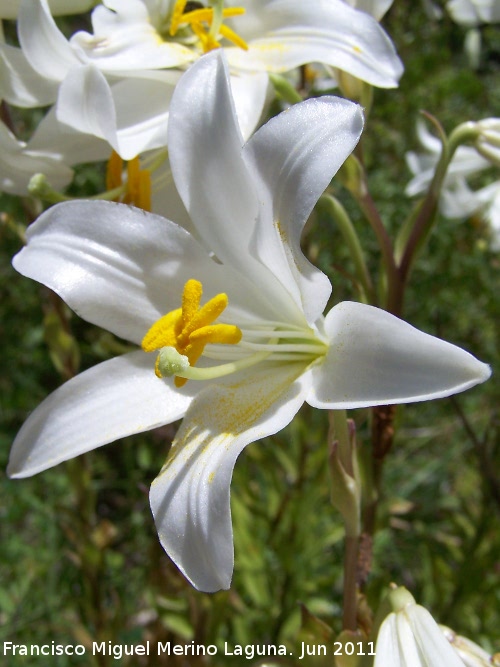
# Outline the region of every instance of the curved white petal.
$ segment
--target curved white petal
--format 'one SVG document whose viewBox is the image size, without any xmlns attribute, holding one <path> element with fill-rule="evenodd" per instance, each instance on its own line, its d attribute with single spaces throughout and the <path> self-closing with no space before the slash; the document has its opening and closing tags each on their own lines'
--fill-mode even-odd
<svg viewBox="0 0 500 667">
<path fill-rule="evenodd" d="M 165 42 L 151 23 L 146 5 L 140 0 L 108 0 L 92 11 L 93 35 L 82 31 L 72 36 L 70 43 L 85 53 L 85 58 L 105 72 L 118 74 L 123 72 L 146 69 L 150 70 L 184 66 L 196 59 L 196 54 L 190 49 L 176 42 Z"/>
<path fill-rule="evenodd" d="M 256 186 L 242 156 L 243 142 L 235 114 L 228 73 L 222 50 L 216 50 L 204 56 L 183 75 L 175 90 L 170 109 L 168 144 L 173 176 L 181 198 L 203 242 L 225 264 L 240 270 L 256 285 L 275 307 L 275 319 L 303 323 L 302 314 L 290 297 L 287 287 L 278 282 L 267 266 L 261 263 L 250 250 L 250 244 L 259 210 Z"/>
<path fill-rule="evenodd" d="M 56 110 L 57 117 L 59 121 L 81 132 L 105 139 L 123 159 L 131 159 L 145 150 L 166 146 L 168 113 L 169 104 L 175 85 L 172 74 L 152 73 L 147 77 L 123 79 L 111 86 L 102 73 L 93 65 L 73 67 L 60 87 Z"/>
<path fill-rule="evenodd" d="M 56 98 L 57 86 L 54 82 L 42 77 L 32 68 L 21 49 L 5 44 L 0 44 L 0 98 L 4 99 L 14 106 L 25 107 L 29 108 L 39 106 L 45 106 L 52 103 Z"/>
<path fill-rule="evenodd" d="M 18 22 L 18 32 L 20 44 L 27 59 L 33 68 L 41 75 L 52 81 L 62 81 L 71 67 L 81 62 L 63 34 L 59 29 L 51 15 L 47 0 L 22 0 L 19 11 Z"/>
<path fill-rule="evenodd" d="M 262 306 L 258 293 L 244 277 L 213 261 L 203 249 L 186 231 L 164 218 L 124 205 L 100 201 L 75 201 L 56 205 L 45 212 L 27 229 L 27 244 L 13 260 L 14 267 L 22 274 L 40 282 L 58 293 L 72 309 L 85 319 L 139 345 L 155 320 L 180 306 L 183 288 L 187 280 L 194 278 L 202 282 L 207 299 L 222 291 L 228 294 L 231 313 L 256 313 L 269 319 L 270 315 Z"/>
<path fill-rule="evenodd" d="M 244 139 L 248 139 L 255 130 L 263 113 L 264 107 L 269 89 L 269 78 L 266 72 L 254 74 L 235 76 L 231 76 L 231 86 L 235 107 L 236 114 L 241 133 Z"/>
<path fill-rule="evenodd" d="M 27 144 L 28 150 L 49 152 L 61 158 L 66 164 L 73 165 L 88 162 L 98 162 L 108 160 L 111 151 L 108 143 L 104 140 L 81 133 L 68 126 L 57 121 L 55 107 L 52 107 L 36 128 L 35 132 Z"/>
<path fill-rule="evenodd" d="M 444 635 L 441 629 L 428 611 L 423 607 L 419 605 L 409 605 L 403 612 L 406 616 L 419 650 L 420 654 L 426 656 L 427 664 L 431 665 L 451 667 L 464 667 L 463 663 L 456 651 L 452 647 Z"/>
<path fill-rule="evenodd" d="M 178 433 L 165 466 L 151 487 L 150 500 L 161 543 L 171 558 L 196 588 L 208 592 L 229 588 L 233 569 L 233 542 L 230 509 L 230 482 L 236 458 L 247 444 L 278 431 L 290 422 L 303 402 L 305 390 L 303 382 L 295 379 L 302 373 L 303 365 L 291 364 L 267 368 L 253 372 L 234 386 L 211 386 L 201 393 L 193 402 Z"/>
<path fill-rule="evenodd" d="M 73 14 L 86 12 L 94 6 L 96 0 L 49 0 L 49 4 L 50 10 L 53 15 Z M 0 0 L 0 18 L 5 19 L 12 19 L 17 18 L 21 1 L 22 0 Z"/>
<path fill-rule="evenodd" d="M 485 381 L 491 374 L 490 368 L 459 347 L 422 332 L 383 310 L 357 303 L 343 302 L 332 309 L 325 319 L 325 330 L 330 343 L 330 349 L 323 363 L 312 369 L 313 379 L 311 392 L 306 401 L 314 407 L 332 409 L 365 407 L 378 405 L 404 403 L 435 399 L 457 393 Z"/>
<path fill-rule="evenodd" d="M 246 167 L 241 158 L 243 140 L 236 120 L 227 69 L 224 65 L 220 52 L 212 52 L 202 58 L 184 74 L 177 87 L 171 103 L 168 143 L 173 176 L 180 195 L 200 235 L 220 259 L 225 262 L 234 262 L 238 255 L 244 264 L 252 259 L 246 260 L 247 250 L 257 214 L 257 201 Z"/>
<path fill-rule="evenodd" d="M 419 657 L 418 649 L 405 616 L 399 614 L 391 613 L 383 622 L 377 638 L 374 667 L 430 667 L 421 661 Z"/>
<path fill-rule="evenodd" d="M 378 21 L 380 21 L 384 15 L 392 5 L 394 0 L 345 0 L 343 1 L 355 8 L 370 14 Z"/>
<path fill-rule="evenodd" d="M 249 51 L 231 47 L 225 49 L 231 67 L 247 70 L 264 70 L 278 72 L 286 71 L 310 62 L 319 62 L 339 68 L 373 85 L 386 88 L 397 87 L 403 68 L 390 39 L 374 18 L 364 12 L 354 9 L 340 0 L 316 0 L 313 7 L 301 0 L 272 0 L 261 7 L 260 32 L 254 27 L 249 39 L 247 35 L 245 16 L 234 21 L 239 33 L 248 40 Z"/>
<path fill-rule="evenodd" d="M 72 180 L 73 172 L 58 156 L 48 151 L 30 149 L 24 142 L 19 142 L 12 134 L 4 124 L 0 122 L 0 190 L 14 194 L 27 195 L 29 182 L 32 176 L 37 173 L 44 173 L 54 188 L 60 189 L 64 187 Z"/>
<path fill-rule="evenodd" d="M 262 211 L 254 237 L 255 251 L 262 263 L 268 266 L 284 285 L 296 286 L 298 294 L 294 294 L 310 323 L 314 322 L 323 312 L 331 292 L 330 280 L 306 259 L 300 247 L 301 236 L 305 223 L 317 201 L 339 168 L 357 144 L 363 128 L 362 108 L 345 99 L 330 97 L 322 97 L 293 106 L 261 127 L 244 147 L 244 156 L 255 174 Z"/>
<path fill-rule="evenodd" d="M 170 423 L 184 416 L 194 394 L 200 388 L 193 382 L 180 389 L 174 388 L 172 382 L 158 379 L 154 372 L 155 357 L 140 351 L 136 351 L 101 363 L 76 376 L 47 397 L 28 418 L 15 439 L 10 455 L 8 473 L 11 477 L 20 478 L 32 475 L 64 461 L 126 436 L 145 431 Z"/>
</svg>

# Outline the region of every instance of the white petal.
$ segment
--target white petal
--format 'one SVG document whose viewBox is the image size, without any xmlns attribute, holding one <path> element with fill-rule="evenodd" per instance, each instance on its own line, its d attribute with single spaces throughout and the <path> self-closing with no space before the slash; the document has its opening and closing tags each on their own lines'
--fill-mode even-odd
<svg viewBox="0 0 500 667">
<path fill-rule="evenodd" d="M 12 134 L 4 124 L 0 122 L 0 190 L 14 194 L 27 195 L 29 182 L 32 176 L 37 173 L 44 173 L 54 188 L 60 189 L 64 187 L 72 180 L 73 172 L 63 161 L 53 154 L 39 150 L 30 150 L 24 142 L 19 142 Z"/>
<path fill-rule="evenodd" d="M 22 0 L 19 11 L 18 24 L 18 31 L 20 43 L 24 53 L 30 64 L 40 74 L 52 81 L 62 81 L 71 67 L 80 62 L 64 35 L 59 29 L 51 15 L 47 0 Z"/>
<path fill-rule="evenodd" d="M 205 243 L 223 263 L 240 271 L 260 289 L 264 298 L 268 298 L 275 309 L 275 319 L 303 324 L 303 316 L 290 297 L 284 286 L 278 282 L 266 265 L 260 262 L 250 250 L 251 239 L 259 209 L 255 184 L 241 154 L 243 142 L 235 114 L 228 73 L 222 50 L 216 50 L 204 56 L 185 73 L 177 86 L 171 103 L 168 136 L 168 144 L 172 171 L 178 191 L 198 233 Z"/>
<path fill-rule="evenodd" d="M 480 19 L 476 3 L 471 0 L 451 0 L 447 3 L 446 8 L 451 16 L 457 23 L 466 25 L 467 26 L 474 26 L 480 24 Z"/>
<path fill-rule="evenodd" d="M 353 7 L 370 14 L 379 22 L 393 3 L 394 0 L 343 0 Z"/>
<path fill-rule="evenodd" d="M 441 398 L 462 391 L 486 380 L 491 374 L 489 367 L 458 347 L 422 332 L 383 310 L 357 303 L 343 302 L 332 309 L 326 317 L 325 328 L 330 344 L 330 349 L 323 364 L 313 368 L 313 381 L 311 394 L 306 400 L 314 407 L 336 409 L 403 403 Z"/>
<path fill-rule="evenodd" d="M 446 667 L 464 667 L 464 664 L 446 638 L 431 614 L 423 607 L 419 605 L 411 605 L 402 612 L 407 618 L 421 654 L 426 656 L 426 665 L 438 667 L 446 665 Z"/>
<path fill-rule="evenodd" d="M 339 168 L 357 144 L 363 128 L 362 108 L 342 98 L 322 97 L 293 106 L 261 127 L 244 148 L 244 156 L 257 176 L 262 213 L 255 234 L 255 250 L 262 263 L 268 266 L 284 285 L 298 287 L 294 295 L 309 322 L 313 323 L 323 312 L 331 292 L 330 280 L 306 259 L 300 247 L 301 236 L 305 223 L 317 201 Z"/>
<path fill-rule="evenodd" d="M 40 404 L 23 425 L 13 444 L 7 473 L 12 477 L 19 478 L 32 475 L 64 461 L 126 436 L 145 431 L 175 421 L 184 415 L 192 399 L 193 394 L 198 388 L 195 383 L 180 390 L 173 388 L 172 383 L 157 378 L 154 372 L 154 356 L 138 351 L 102 363 L 78 375 L 63 385 Z"/>
<path fill-rule="evenodd" d="M 130 159 L 147 150 L 165 146 L 167 139 L 167 125 L 169 104 L 175 84 L 170 73 L 150 73 L 149 77 L 129 78 L 110 85 L 102 73 L 93 65 L 74 67 L 61 85 L 57 103 L 57 117 L 59 121 L 81 132 L 105 139 L 123 159 Z"/>
<path fill-rule="evenodd" d="M 264 70 L 278 72 L 286 71 L 310 62 L 319 62 L 339 68 L 373 85 L 390 88 L 397 86 L 403 68 L 391 41 L 375 19 L 364 12 L 356 10 L 339 0 L 316 0 L 313 9 L 301 0 L 273 0 L 262 7 L 260 23 L 260 34 L 254 30 L 248 42 L 248 52 L 238 48 L 225 48 L 230 66 L 247 70 Z M 245 38 L 245 16 L 234 22 Z"/>
<path fill-rule="evenodd" d="M 164 468 L 151 487 L 150 501 L 161 542 L 167 552 L 184 574 L 196 588 L 208 592 L 229 588 L 233 569 L 233 542 L 230 509 L 230 482 L 235 461 L 242 449 L 251 442 L 276 432 L 289 423 L 303 402 L 304 388 L 300 380 L 295 381 L 304 368 L 301 364 L 265 368 L 253 373 L 235 386 L 211 386 L 194 400 L 180 429 Z"/>
<path fill-rule="evenodd" d="M 243 263 L 247 262 L 245 250 L 248 246 L 257 213 L 257 202 L 246 167 L 241 158 L 243 140 L 236 120 L 227 71 L 219 51 L 215 51 L 202 58 L 185 73 L 178 85 L 171 103 L 168 144 L 173 175 L 180 195 L 201 237 L 222 261 L 231 263 L 239 256 Z"/>
<path fill-rule="evenodd" d="M 96 0 L 49 0 L 49 4 L 50 10 L 53 15 L 70 14 L 85 12 L 93 7 Z M 0 18 L 7 19 L 12 19 L 17 18 L 21 0 L 0 0 Z"/>
<path fill-rule="evenodd" d="M 231 76 L 231 87 L 239 126 L 244 139 L 248 139 L 255 130 L 261 117 L 269 88 L 269 76 L 265 73 L 258 73 L 249 75 Z"/>
<path fill-rule="evenodd" d="M 16 48 L 7 44 L 0 44 L 0 96 L 14 106 L 27 107 L 45 106 L 52 103 L 56 99 L 57 87 L 55 83 L 41 76 L 32 68 L 21 49 Z"/>
<path fill-rule="evenodd" d="M 374 662 L 374 667 L 429 667 L 427 664 L 420 661 L 417 647 L 406 617 L 395 613 L 391 613 L 386 617 L 381 626 L 378 635 L 376 645 L 376 656 Z"/>
<path fill-rule="evenodd" d="M 34 134 L 27 144 L 28 150 L 48 152 L 60 157 L 66 164 L 73 165 L 88 162 L 98 162 L 108 160 L 111 151 L 108 143 L 104 140 L 81 133 L 64 124 L 57 122 L 55 110 L 53 106 L 39 124 Z"/>
<path fill-rule="evenodd" d="M 92 13 L 93 35 L 82 31 L 77 33 L 71 38 L 70 43 L 85 54 L 85 59 L 91 62 L 105 72 L 117 74 L 123 72 L 146 69 L 159 69 L 185 66 L 196 58 L 195 52 L 177 42 L 164 42 L 151 23 L 146 6 L 141 0 L 123 0 L 115 1 L 109 0 L 102 5 L 99 5 Z"/>
<path fill-rule="evenodd" d="M 192 277 L 201 281 L 207 299 L 222 291 L 228 293 L 231 312 L 253 312 L 269 318 L 268 310 L 260 310 L 260 295 L 244 277 L 213 261 L 203 249 L 186 231 L 164 218 L 124 205 L 100 201 L 75 201 L 56 205 L 45 212 L 27 229 L 27 244 L 13 260 L 14 267 L 22 274 L 40 282 L 58 293 L 75 312 L 85 319 L 138 344 L 155 321 L 164 314 L 180 307 L 184 284 Z"/>
</svg>

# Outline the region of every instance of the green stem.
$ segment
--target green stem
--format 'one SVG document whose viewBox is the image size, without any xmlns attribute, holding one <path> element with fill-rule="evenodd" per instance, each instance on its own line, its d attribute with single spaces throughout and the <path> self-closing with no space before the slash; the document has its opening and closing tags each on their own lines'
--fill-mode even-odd
<svg viewBox="0 0 500 667">
<path fill-rule="evenodd" d="M 353 493 L 351 485 L 351 491 L 344 494 L 344 502 L 336 504 L 332 495 L 332 502 L 342 511 L 345 527 L 343 600 L 343 629 L 353 631 L 357 630 L 358 572 L 358 563 L 360 528 L 359 512 L 360 502 L 359 494 Z M 330 430 L 328 439 L 331 447 L 336 446 L 335 453 L 343 471 L 342 476 L 335 479 L 336 474 L 332 465 L 330 465 L 333 486 L 337 482 L 339 488 L 342 483 L 342 478 L 348 477 L 355 485 L 358 475 L 355 469 L 356 463 L 354 459 L 356 455 L 353 436 L 349 432 L 346 410 L 333 410 L 329 412 Z M 332 487 L 332 493 L 340 492 L 340 488 L 336 490 Z"/>
<path fill-rule="evenodd" d="M 334 220 L 349 250 L 350 254 L 355 266 L 356 274 L 362 289 L 361 300 L 375 305 L 376 301 L 376 295 L 366 263 L 362 247 L 351 220 L 347 212 L 341 203 L 337 199 L 330 195 L 323 195 L 319 200 L 318 205 L 326 210 Z"/>
<path fill-rule="evenodd" d="M 442 131 L 442 151 L 434 175 L 424 199 L 419 205 L 418 213 L 405 246 L 399 266 L 399 271 L 402 283 L 406 283 L 418 251 L 428 238 L 434 226 L 440 193 L 450 164 L 457 148 L 462 144 L 477 139 L 478 131 L 474 123 L 464 123 L 456 128 L 447 140 Z"/>
<path fill-rule="evenodd" d="M 276 92 L 282 99 L 291 104 L 293 104 L 304 101 L 302 97 L 288 80 L 284 76 L 274 73 L 270 73 L 269 76 L 271 82 Z"/>
</svg>

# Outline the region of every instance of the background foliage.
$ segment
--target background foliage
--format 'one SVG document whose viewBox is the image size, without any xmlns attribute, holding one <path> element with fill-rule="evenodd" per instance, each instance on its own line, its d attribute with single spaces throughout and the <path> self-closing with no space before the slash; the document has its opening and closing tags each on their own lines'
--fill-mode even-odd
<svg viewBox="0 0 500 667">
<path fill-rule="evenodd" d="M 214 595 L 199 594 L 185 582 L 160 548 L 148 504 L 148 485 L 160 469 L 175 431 L 173 426 L 123 440 L 27 480 L 11 481 L 4 475 L 10 444 L 29 411 L 62 382 L 69 366 L 54 367 L 46 342 L 53 297 L 40 286 L 17 275 L 9 263 L 21 245 L 19 231 L 33 213 L 33 204 L 4 196 L 1 205 L 0 312 L 0 419 L 0 639 L 29 644 L 64 643 L 171 641 L 222 645 L 284 643 L 292 647 L 309 634 L 302 628 L 305 608 L 339 632 L 341 628 L 342 524 L 330 505 L 326 457 L 327 415 L 305 407 L 294 422 L 277 436 L 249 446 L 236 465 L 232 488 L 236 564 L 232 590 Z M 390 580 L 406 586 L 439 621 L 491 649 L 500 649 L 500 450 L 499 385 L 495 374 L 490 382 L 459 397 L 398 409 L 396 441 L 386 464 L 372 570 L 365 593 L 374 608 Z M 447 131 L 464 121 L 492 116 L 500 110 L 500 35 L 493 27 L 482 28 L 483 49 L 480 69 L 472 72 L 463 51 L 464 30 L 447 19 L 431 23 L 417 2 L 408 12 L 405 3 L 396 2 L 384 22 L 406 67 L 398 90 L 376 92 L 367 132 L 366 158 L 371 188 L 387 227 L 395 233 L 410 208 L 403 189 L 410 176 L 404 165 L 404 151 L 416 148 L 415 122 L 421 108 L 437 116 Z M 475 218 L 462 223 L 441 219 L 413 274 L 404 317 L 418 327 L 463 346 L 498 370 L 500 305 L 499 256 L 489 250 L 489 229 Z M 57 329 L 50 338 L 52 356 L 83 369 L 121 349 L 120 342 L 62 310 L 68 330 Z M 348 254 L 334 225 L 316 215 L 305 240 L 310 256 L 333 278 L 335 302 L 355 297 Z M 379 260 L 374 236 L 339 185 L 338 194 L 349 208 L 375 271 Z M 369 411 L 357 411 L 354 416 L 361 454 L 369 441 Z M 90 195 L 99 184 L 103 171 L 82 169 L 78 177 Z M 102 656 L 96 664 L 148 664 L 137 658 L 128 661 Z M 7 666 L 41 664 L 37 658 L 7 658 Z M 86 659 L 57 657 L 57 665 L 89 664 Z M 168 664 L 206 664 L 196 659 L 170 658 Z M 241 660 L 218 656 L 215 664 L 241 664 Z"/>
</svg>

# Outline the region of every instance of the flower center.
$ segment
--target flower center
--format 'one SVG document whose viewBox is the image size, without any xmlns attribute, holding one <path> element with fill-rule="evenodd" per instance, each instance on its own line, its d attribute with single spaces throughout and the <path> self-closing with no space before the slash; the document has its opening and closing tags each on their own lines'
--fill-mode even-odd
<svg viewBox="0 0 500 667">
<path fill-rule="evenodd" d="M 107 191 L 122 190 L 114 200 L 133 205 L 144 210 L 151 211 L 151 173 L 149 169 L 141 169 L 139 158 L 138 156 L 127 162 L 126 177 L 124 182 L 124 168 L 122 159 L 114 150 L 107 164 L 106 173 L 106 185 Z"/>
<path fill-rule="evenodd" d="M 206 53 L 221 46 L 220 40 L 224 38 L 243 49 L 248 51 L 248 44 L 235 32 L 223 23 L 224 19 L 244 14 L 246 10 L 242 7 L 223 8 L 224 0 L 215 0 L 212 7 L 204 7 L 201 3 L 184 0 L 176 0 L 170 21 L 169 34 L 173 38 L 179 30 L 190 28 L 192 32 L 198 39 L 202 49 Z"/>
<path fill-rule="evenodd" d="M 185 284 L 182 297 L 182 306 L 168 313 L 157 321 L 148 331 L 142 341 L 142 349 L 147 352 L 158 351 L 154 372 L 159 378 L 175 376 L 175 386 L 182 387 L 188 379 L 199 380 L 209 380 L 224 376 L 255 365 L 269 359 L 276 362 L 302 362 L 307 366 L 323 358 L 328 348 L 327 344 L 318 338 L 313 329 L 280 322 L 260 321 L 249 321 L 232 324 L 214 323 L 228 305 L 228 296 L 223 293 L 216 295 L 201 307 L 202 285 L 198 280 L 190 279 Z M 195 368 L 196 363 L 202 355 L 206 358 L 229 362 L 202 368 Z M 209 351 L 204 349 L 210 343 Z"/>
<path fill-rule="evenodd" d="M 186 357 L 190 367 L 194 366 L 202 354 L 206 345 L 210 343 L 233 344 L 240 342 L 242 335 L 241 330 L 235 325 L 213 323 L 225 309 L 228 303 L 228 296 L 222 293 L 215 296 L 204 305 L 200 307 L 202 292 L 202 285 L 198 280 L 190 279 L 185 283 L 182 299 L 182 307 L 172 311 L 161 318 L 150 328 L 142 342 L 142 349 L 147 352 L 159 350 L 163 348 L 174 348 L 178 354 Z M 155 370 L 158 377 L 162 377 L 161 363 L 161 355 L 158 355 Z M 188 379 L 176 376 L 175 384 L 179 387 L 184 385 Z"/>
</svg>

